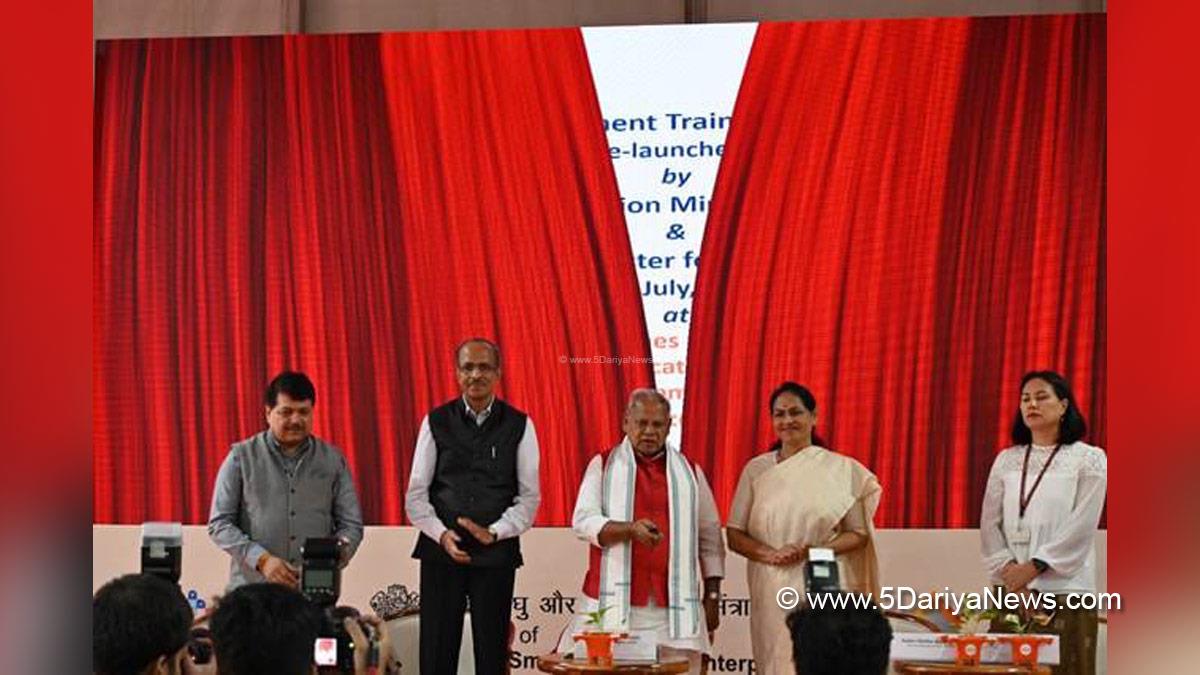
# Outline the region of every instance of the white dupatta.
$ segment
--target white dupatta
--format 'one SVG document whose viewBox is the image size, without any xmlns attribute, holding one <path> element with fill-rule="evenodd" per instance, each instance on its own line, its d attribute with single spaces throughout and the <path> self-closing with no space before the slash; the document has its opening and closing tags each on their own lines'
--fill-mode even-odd
<svg viewBox="0 0 1200 675">
<path fill-rule="evenodd" d="M 689 461 L 669 443 L 665 447 L 668 482 L 669 528 L 668 612 L 670 637 L 674 639 L 696 637 L 703 631 L 698 563 L 699 557 L 697 482 Z M 628 631 L 630 623 L 630 608 L 632 541 L 607 546 L 602 552 L 599 585 L 599 607 L 608 609 L 604 614 L 602 624 L 605 630 Z M 627 436 L 609 455 L 603 471 L 602 490 L 602 508 L 605 516 L 618 521 L 633 521 L 636 466 L 634 451 Z"/>
</svg>

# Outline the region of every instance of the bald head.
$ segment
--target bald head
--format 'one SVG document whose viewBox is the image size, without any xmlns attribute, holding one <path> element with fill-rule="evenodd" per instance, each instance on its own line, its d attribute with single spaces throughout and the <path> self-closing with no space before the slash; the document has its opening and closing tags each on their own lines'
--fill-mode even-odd
<svg viewBox="0 0 1200 675">
<path fill-rule="evenodd" d="M 623 430 L 637 453 L 647 457 L 655 455 L 663 449 L 671 423 L 669 401 L 655 389 L 643 388 L 631 392 L 623 420 Z"/>
<path fill-rule="evenodd" d="M 670 404 L 667 398 L 658 391 L 651 388 L 639 388 L 631 391 L 626 408 L 626 414 L 633 410 L 635 406 L 643 406 L 647 403 L 654 403 L 663 407 L 669 416 L 670 412 Z"/>
<path fill-rule="evenodd" d="M 472 347 L 480 347 L 490 353 L 491 361 L 492 365 L 498 370 L 501 365 L 500 349 L 496 343 L 486 338 L 480 337 L 473 337 L 467 339 L 460 343 L 455 349 L 455 363 L 456 367 L 462 363 L 465 352 L 470 352 Z"/>
</svg>

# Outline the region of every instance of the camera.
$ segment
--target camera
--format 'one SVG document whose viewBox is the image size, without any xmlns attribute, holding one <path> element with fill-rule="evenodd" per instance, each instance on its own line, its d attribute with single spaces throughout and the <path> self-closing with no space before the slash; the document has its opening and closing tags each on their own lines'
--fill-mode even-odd
<svg viewBox="0 0 1200 675">
<path fill-rule="evenodd" d="M 178 522 L 151 522 L 143 523 L 142 528 L 140 554 L 141 562 L 141 573 L 160 577 L 177 586 L 181 578 L 182 568 L 182 524 Z M 195 625 L 190 631 L 187 645 L 188 653 L 193 663 L 201 665 L 209 663 L 212 657 L 211 637 L 207 628 Z"/>
<path fill-rule="evenodd" d="M 178 584 L 181 577 L 182 555 L 182 524 L 177 522 L 146 522 L 142 524 L 141 547 L 141 573 L 160 577 L 174 584 Z"/>
<path fill-rule="evenodd" d="M 213 651 L 212 639 L 210 630 L 204 626 L 194 626 L 189 633 L 189 639 L 187 645 L 188 654 L 194 664 L 202 665 L 210 663 L 212 659 Z"/>
<path fill-rule="evenodd" d="M 335 605 L 340 594 L 341 571 L 340 566 L 340 544 L 336 538 L 307 538 L 301 548 L 302 564 L 300 579 L 300 590 L 310 601 L 322 608 L 327 608 Z"/>
<path fill-rule="evenodd" d="M 353 672 L 355 643 L 345 627 L 345 619 L 359 620 L 360 613 L 355 608 L 347 606 L 324 607 L 321 627 L 314 645 L 314 663 L 320 667 L 333 667 L 339 672 Z M 368 665 L 377 665 L 378 659 L 376 639 L 369 624 L 358 622 L 369 642 Z"/>
<path fill-rule="evenodd" d="M 804 570 L 805 577 L 806 591 L 811 594 L 828 593 L 836 593 L 841 591 L 839 570 L 834 551 L 828 548 L 810 548 Z"/>
<path fill-rule="evenodd" d="M 302 565 L 300 576 L 300 590 L 307 599 L 322 610 L 322 624 L 314 646 L 314 663 L 321 667 L 331 666 L 342 672 L 352 672 L 354 667 L 354 643 L 344 624 L 346 618 L 359 619 L 359 612 L 352 607 L 336 606 L 340 593 L 341 571 L 341 544 L 336 538 L 307 538 L 301 549 Z M 374 647 L 374 639 L 369 625 L 361 623 L 364 632 Z"/>
</svg>

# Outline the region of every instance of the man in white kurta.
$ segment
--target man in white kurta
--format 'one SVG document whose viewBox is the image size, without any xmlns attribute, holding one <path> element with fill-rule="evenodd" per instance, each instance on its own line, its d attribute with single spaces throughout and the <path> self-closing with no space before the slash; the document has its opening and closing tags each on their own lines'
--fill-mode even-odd
<svg viewBox="0 0 1200 675">
<path fill-rule="evenodd" d="M 575 533 L 590 543 L 589 568 L 583 584 L 584 614 L 605 606 L 603 629 L 655 636 L 659 659 L 687 657 L 692 673 L 701 673 L 702 656 L 710 651 L 710 631 L 716 630 L 725 551 L 715 500 L 702 471 L 665 440 L 670 426 L 669 402 L 657 392 L 645 388 L 632 393 L 623 424 L 626 435 L 621 444 L 594 457 L 588 465 L 579 492 L 573 519 Z M 574 634 L 585 629 L 585 616 L 579 615 L 564 633 L 558 651 L 572 651 Z"/>
</svg>

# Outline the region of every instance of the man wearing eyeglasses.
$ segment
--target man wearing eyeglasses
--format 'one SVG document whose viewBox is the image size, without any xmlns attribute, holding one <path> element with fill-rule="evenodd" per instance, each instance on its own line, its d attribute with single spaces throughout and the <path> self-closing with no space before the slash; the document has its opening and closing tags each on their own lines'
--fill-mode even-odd
<svg viewBox="0 0 1200 675">
<path fill-rule="evenodd" d="M 516 567 L 522 564 L 518 537 L 533 524 L 540 501 L 538 442 L 532 421 L 522 412 L 496 397 L 493 390 L 501 375 L 500 347 L 485 338 L 470 338 L 455 349 L 456 375 L 463 395 L 432 410 L 421 423 L 405 504 L 407 515 L 420 532 L 413 556 L 421 561 L 420 673 L 432 675 L 457 672 L 464 613 L 469 599 L 476 674 L 504 673 L 508 659 L 508 639 Z"/>
</svg>

